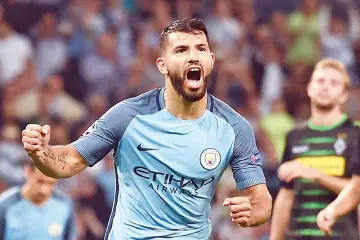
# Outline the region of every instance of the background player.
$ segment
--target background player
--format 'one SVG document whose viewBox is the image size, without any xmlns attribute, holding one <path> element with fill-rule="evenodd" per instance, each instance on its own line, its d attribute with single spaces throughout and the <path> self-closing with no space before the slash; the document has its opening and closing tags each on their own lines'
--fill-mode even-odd
<svg viewBox="0 0 360 240">
<path fill-rule="evenodd" d="M 333 202 L 327 207 L 318 214 L 317 225 L 318 223 L 319 228 L 323 230 L 327 235 L 333 235 L 332 228 L 335 222 L 350 212 L 355 211 L 360 201 L 360 194 L 359 190 L 360 182 L 360 133 L 359 135 L 354 150 L 355 150 L 351 162 L 352 167 L 351 168 L 353 174 L 350 182 Z"/>
<path fill-rule="evenodd" d="M 209 219 L 210 205 L 217 183 L 226 167 L 231 164 L 240 197 L 228 198 L 224 200 L 224 205 L 229 207 L 233 221 L 244 227 L 260 225 L 268 220 L 271 210 L 271 197 L 266 187 L 261 165 L 261 158 L 256 146 L 254 134 L 248 122 L 228 106 L 214 97 L 207 94 L 207 84 L 215 59 L 209 48 L 207 29 L 201 20 L 188 18 L 174 22 L 163 31 L 159 41 L 160 57 L 156 62 L 159 70 L 165 77 L 165 89 L 156 89 L 132 99 L 121 102 L 112 108 L 91 127 L 79 140 L 68 146 L 48 146 L 50 135 L 50 126 L 29 125 L 23 132 L 23 145 L 39 169 L 49 176 L 56 178 L 71 177 L 88 166 L 92 166 L 102 159 L 109 151 L 115 148 L 116 184 L 116 197 L 105 239 L 151 238 L 207 239 L 211 231 Z"/>
<path fill-rule="evenodd" d="M 74 212 L 71 201 L 62 193 L 55 189 L 57 180 L 46 176 L 35 167 L 33 163 L 25 168 L 26 180 L 24 186 L 11 188 L 4 192 L 0 196 L 0 239 L 5 240 L 48 240 L 56 239 L 67 240 L 76 240 Z"/>
<path fill-rule="evenodd" d="M 351 175 L 349 161 L 352 154 L 353 142 L 356 135 L 356 128 L 348 117 L 343 113 L 342 108 L 347 99 L 350 81 L 347 71 L 341 63 L 331 59 L 324 59 L 317 63 L 307 88 L 308 94 L 311 100 L 311 116 L 307 124 L 296 128 L 288 134 L 283 163 L 277 172 L 283 184 L 275 203 L 271 233 L 271 240 L 284 239 L 284 234 L 293 239 L 325 239 L 323 234 L 316 225 L 316 217 L 320 210 L 326 207 L 348 183 Z M 358 239 L 357 220 L 356 211 L 346 216 L 335 228 L 337 232 L 335 239 Z"/>
</svg>

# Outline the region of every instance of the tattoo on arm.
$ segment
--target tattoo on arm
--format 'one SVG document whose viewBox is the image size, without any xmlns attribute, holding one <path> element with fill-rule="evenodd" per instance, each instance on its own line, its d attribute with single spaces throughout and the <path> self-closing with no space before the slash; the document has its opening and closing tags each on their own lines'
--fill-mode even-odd
<svg viewBox="0 0 360 240">
<path fill-rule="evenodd" d="M 44 162 L 48 164 L 53 164 L 53 165 L 57 163 L 62 164 L 62 169 L 64 169 L 67 164 L 65 157 L 66 156 L 61 155 L 57 155 L 52 151 L 50 147 L 45 147 L 43 151 L 44 157 Z"/>
</svg>

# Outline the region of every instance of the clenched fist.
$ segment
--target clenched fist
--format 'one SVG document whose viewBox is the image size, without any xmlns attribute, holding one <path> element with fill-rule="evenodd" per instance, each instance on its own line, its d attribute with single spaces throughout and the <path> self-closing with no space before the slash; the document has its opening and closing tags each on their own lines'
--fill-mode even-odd
<svg viewBox="0 0 360 240">
<path fill-rule="evenodd" d="M 36 124 L 30 124 L 26 126 L 26 129 L 22 131 L 22 140 L 24 147 L 24 148 L 30 156 L 34 156 L 35 155 L 39 152 L 43 150 L 44 147 L 47 147 L 50 139 L 50 126 L 48 125 L 43 126 Z"/>
<path fill-rule="evenodd" d="M 251 204 L 249 198 L 245 197 L 235 197 L 231 198 L 226 198 L 223 203 L 224 206 L 228 206 L 230 210 L 230 216 L 232 219 L 232 221 L 236 223 L 242 227 L 248 227 L 252 224 L 250 223 L 251 211 Z"/>
<path fill-rule="evenodd" d="M 320 212 L 317 217 L 317 224 L 320 229 L 327 235 L 332 235 L 332 227 L 335 223 L 336 222 L 335 211 L 336 210 L 331 207 L 327 207 L 321 211 Z"/>
</svg>

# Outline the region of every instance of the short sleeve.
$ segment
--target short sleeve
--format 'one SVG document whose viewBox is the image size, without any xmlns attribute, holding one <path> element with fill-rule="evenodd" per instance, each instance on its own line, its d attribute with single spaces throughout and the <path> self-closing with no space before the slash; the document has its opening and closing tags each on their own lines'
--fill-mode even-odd
<svg viewBox="0 0 360 240">
<path fill-rule="evenodd" d="M 289 142 L 290 137 L 290 133 L 288 133 L 286 139 L 286 143 L 285 147 L 284 152 L 281 163 L 282 164 L 288 161 L 292 160 L 292 158 L 291 154 L 292 154 L 291 150 L 290 141 Z M 289 182 L 280 181 L 282 187 L 289 189 L 292 189 L 294 187 L 295 181 L 296 180 L 293 180 Z"/>
<path fill-rule="evenodd" d="M 350 167 L 352 174 L 360 175 L 360 138 L 360 131 L 358 131 L 356 138 L 355 138 L 353 143 L 351 155 L 350 162 Z"/>
<path fill-rule="evenodd" d="M 124 103 L 119 103 L 106 112 L 103 116 L 92 124 L 89 128 L 79 139 L 72 143 L 72 144 L 79 153 L 90 166 L 94 165 L 101 160 L 112 150 L 117 148 L 117 145 L 126 129 L 129 124 L 136 114 L 135 111 Z"/>
<path fill-rule="evenodd" d="M 233 153 L 232 158 L 230 163 L 231 165 L 236 184 L 236 188 L 240 190 L 244 189 L 260 184 L 265 184 L 266 182 L 261 163 L 262 162 L 260 154 L 256 145 L 255 135 L 251 126 L 245 119 L 240 119 L 242 120 L 233 125 L 233 129 L 235 133 L 235 139 L 233 149 Z"/>
</svg>

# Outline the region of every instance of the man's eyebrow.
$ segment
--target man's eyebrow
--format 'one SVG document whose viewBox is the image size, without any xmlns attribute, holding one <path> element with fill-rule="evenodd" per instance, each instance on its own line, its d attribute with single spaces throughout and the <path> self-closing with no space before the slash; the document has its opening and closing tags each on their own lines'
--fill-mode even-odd
<svg viewBox="0 0 360 240">
<path fill-rule="evenodd" d="M 174 46 L 173 50 L 174 49 L 175 50 L 185 48 L 189 48 L 189 46 L 184 44 L 182 44 L 178 45 Z M 197 44 L 196 46 L 197 48 L 201 47 L 208 48 L 210 47 L 205 43 L 199 43 L 201 44 Z"/>
<path fill-rule="evenodd" d="M 208 47 L 208 45 L 204 43 L 200 43 L 202 44 L 199 44 L 196 46 L 201 47 Z"/>
<path fill-rule="evenodd" d="M 181 45 L 177 45 L 173 48 L 175 49 L 182 48 L 186 48 L 189 46 L 182 44 Z"/>
</svg>

